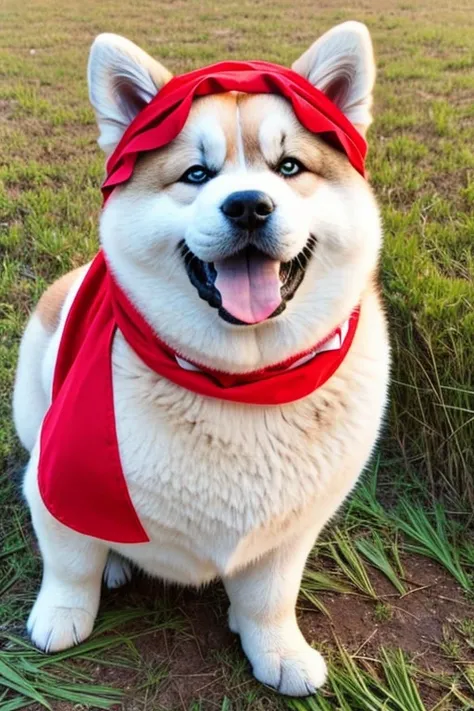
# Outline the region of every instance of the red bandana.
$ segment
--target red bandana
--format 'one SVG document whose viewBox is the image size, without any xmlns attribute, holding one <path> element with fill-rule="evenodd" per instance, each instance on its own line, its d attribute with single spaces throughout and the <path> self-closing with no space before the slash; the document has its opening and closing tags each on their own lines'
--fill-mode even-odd
<svg viewBox="0 0 474 711">
<path fill-rule="evenodd" d="M 361 175 L 365 175 L 364 161 L 367 151 L 367 143 L 355 127 L 327 97 L 296 72 L 281 66 L 262 61 L 242 62 L 228 62 L 219 63 L 172 78 L 159 92 L 131 123 L 107 163 L 107 176 L 102 188 L 105 202 L 115 186 L 125 182 L 131 177 L 138 153 L 159 149 L 169 143 L 179 134 L 185 123 L 195 97 L 232 91 L 265 94 L 269 93 L 282 95 L 290 101 L 295 114 L 303 126 L 315 134 L 324 134 L 325 139 L 333 143 L 345 153 L 349 161 Z"/>
<path fill-rule="evenodd" d="M 143 543 L 149 540 L 133 506 L 121 467 L 115 422 L 111 365 L 111 351 L 114 335 L 117 329 L 145 364 L 161 376 L 184 388 L 205 396 L 255 405 L 281 405 L 306 397 L 327 381 L 342 363 L 355 335 L 359 315 L 356 309 L 347 322 L 310 350 L 280 364 L 252 373 L 233 375 L 218 372 L 187 362 L 160 340 L 117 283 L 108 269 L 103 253 L 99 252 L 88 272 L 71 307 L 62 336 L 55 368 L 51 406 L 44 419 L 40 439 L 39 486 L 44 503 L 53 516 L 67 526 L 81 533 L 116 543 Z M 366 143 L 354 127 L 324 95 L 291 70 L 262 62 L 225 62 L 172 79 L 133 121 L 108 162 L 108 175 L 103 187 L 105 201 L 115 186 L 128 180 L 132 173 L 138 153 L 159 148 L 175 138 L 185 123 L 194 96 L 237 90 L 249 93 L 277 93 L 289 99 L 300 122 L 314 133 L 321 133 L 345 152 L 352 165 L 363 175 Z"/>
</svg>

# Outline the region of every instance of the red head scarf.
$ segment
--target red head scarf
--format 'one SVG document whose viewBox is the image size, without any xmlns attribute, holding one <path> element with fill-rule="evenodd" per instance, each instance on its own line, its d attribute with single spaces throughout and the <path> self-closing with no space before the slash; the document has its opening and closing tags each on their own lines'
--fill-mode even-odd
<svg viewBox="0 0 474 711">
<path fill-rule="evenodd" d="M 204 396 L 257 405 L 282 405 L 306 397 L 328 380 L 342 363 L 355 335 L 359 315 L 357 308 L 346 323 L 308 351 L 275 366 L 252 373 L 230 375 L 199 367 L 184 360 L 163 343 L 130 301 L 108 269 L 103 253 L 99 252 L 88 272 L 70 309 L 62 336 L 55 369 L 51 407 L 45 416 L 40 437 L 39 486 L 44 503 L 53 516 L 67 526 L 84 534 L 117 543 L 141 543 L 149 540 L 133 506 L 121 466 L 115 423 L 111 361 L 111 350 L 115 332 L 119 330 L 129 345 L 150 368 L 173 383 Z M 351 164 L 363 175 L 366 143 L 354 127 L 328 98 L 291 70 L 263 62 L 226 62 L 173 78 L 132 122 L 108 162 L 103 191 L 105 201 L 115 186 L 127 181 L 132 174 L 138 154 L 164 146 L 176 137 L 184 125 L 194 97 L 235 90 L 248 93 L 272 93 L 282 95 L 290 101 L 297 117 L 308 130 L 319 134 L 345 152 Z"/>
<path fill-rule="evenodd" d="M 365 175 L 364 161 L 367 151 L 366 141 L 332 101 L 296 72 L 281 66 L 261 61 L 246 62 L 222 62 L 172 78 L 137 116 L 131 123 L 107 163 L 107 176 L 102 188 L 105 202 L 115 186 L 125 182 L 131 177 L 138 154 L 160 148 L 171 142 L 180 132 L 184 126 L 195 97 L 232 91 L 255 94 L 278 94 L 290 101 L 295 114 L 303 126 L 315 134 L 323 134 L 326 139 L 344 152 L 352 165 L 361 175 Z"/>
</svg>

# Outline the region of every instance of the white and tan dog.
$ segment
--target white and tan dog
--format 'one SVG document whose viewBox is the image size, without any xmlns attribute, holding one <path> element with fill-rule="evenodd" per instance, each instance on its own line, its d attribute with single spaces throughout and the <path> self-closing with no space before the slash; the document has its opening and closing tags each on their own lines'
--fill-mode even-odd
<svg viewBox="0 0 474 711">
<path fill-rule="evenodd" d="M 122 555 L 150 574 L 195 587 L 221 577 L 230 599 L 229 625 L 239 636 L 257 679 L 291 696 L 311 694 L 325 681 L 326 665 L 318 652 L 307 644 L 297 625 L 295 605 L 305 562 L 318 534 L 354 486 L 374 446 L 382 419 L 388 382 L 389 350 L 385 320 L 376 286 L 378 257 L 382 239 L 379 212 L 369 186 L 342 154 L 299 125 L 288 102 L 276 95 L 244 95 L 233 92 L 196 99 L 184 129 L 170 145 L 139 160 L 131 181 L 117 189 L 103 211 L 100 224 L 101 243 L 118 281 L 162 339 L 191 360 L 228 373 L 248 372 L 280 362 L 322 340 L 360 304 L 360 321 L 351 349 L 336 374 L 310 396 L 293 404 L 269 407 L 239 404 L 202 397 L 175 385 L 146 368 L 117 332 L 112 357 L 115 410 L 120 457 L 133 504 L 151 540 L 139 545 L 108 544 L 66 528 L 49 514 L 40 498 L 37 481 L 38 435 L 50 398 L 55 361 L 65 318 L 88 266 L 63 277 L 43 295 L 22 339 L 14 397 L 14 416 L 19 437 L 31 455 L 23 486 L 44 561 L 43 583 L 27 624 L 33 643 L 50 653 L 74 645 L 90 635 L 98 609 L 102 576 L 113 586 L 126 579 L 130 569 Z M 88 74 L 91 99 L 100 129 L 99 145 L 109 155 L 138 111 L 171 78 L 168 71 L 128 40 L 105 33 L 92 46 Z M 242 229 L 241 246 L 256 260 L 258 248 L 284 265 L 293 264 L 297 275 L 282 286 L 286 308 L 273 318 L 261 320 L 255 312 L 270 305 L 239 293 L 235 274 L 226 274 L 224 310 L 218 311 L 203 299 L 198 284 L 209 263 L 223 264 L 235 250 L 235 214 L 223 214 L 222 203 L 239 190 L 270 203 L 273 220 L 259 243 L 258 230 Z M 293 68 L 330 96 L 362 134 L 369 127 L 375 70 L 370 36 L 365 26 L 350 21 L 329 31 L 296 61 Z M 261 220 L 262 208 L 249 202 L 243 218 Z M 311 255 L 301 264 L 301 256 L 309 243 Z M 180 244 L 195 256 L 186 262 Z"/>
</svg>

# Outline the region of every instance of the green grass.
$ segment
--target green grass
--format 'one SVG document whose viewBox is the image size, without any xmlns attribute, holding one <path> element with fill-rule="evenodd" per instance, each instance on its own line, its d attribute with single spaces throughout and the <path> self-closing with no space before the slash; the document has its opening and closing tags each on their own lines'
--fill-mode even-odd
<svg viewBox="0 0 474 711">
<path fill-rule="evenodd" d="M 35 701 L 40 707 L 52 710 L 57 701 L 62 700 L 89 708 L 107 709 L 115 707 L 124 698 L 124 690 L 90 681 L 90 671 L 81 671 L 78 664 L 72 666 L 70 661 L 79 660 L 100 669 L 106 654 L 108 667 L 122 668 L 128 671 L 137 666 L 139 657 L 134 643 L 137 639 L 164 630 L 180 630 L 183 624 L 173 616 L 141 609 L 105 613 L 99 619 L 91 638 L 79 646 L 51 656 L 41 654 L 22 639 L 10 634 L 0 634 L 4 647 L 0 652 L 0 700 L 0 709 L 27 708 Z M 128 631 L 125 636 L 120 632 L 123 626 L 137 620 L 146 620 L 147 626 L 137 632 Z M 146 687 L 153 683 L 160 683 L 166 675 L 165 667 L 158 667 L 153 670 L 153 679 L 146 678 Z"/>
<path fill-rule="evenodd" d="M 397 517 L 397 525 L 403 532 L 407 539 L 406 549 L 432 558 L 441 564 L 451 573 L 466 592 L 471 592 L 474 588 L 474 581 L 472 575 L 468 574 L 467 569 L 461 564 L 461 543 L 457 540 L 454 530 L 454 525 L 448 521 L 443 506 L 435 503 L 432 520 L 419 504 L 403 500 L 400 505 L 400 513 Z"/>
<path fill-rule="evenodd" d="M 453 6 L 406 0 L 351 4 L 252 0 L 212 3 L 207 0 L 119 3 L 93 1 L 3 0 L 0 41 L 0 709 L 122 708 L 161 711 L 257 711 L 398 710 L 457 711 L 474 708 L 473 627 L 474 546 L 470 537 L 474 499 L 474 249 L 474 17 L 471 0 L 461 0 Z M 89 45 L 99 31 L 113 31 L 130 37 L 178 73 L 221 58 L 261 58 L 288 64 L 325 29 L 348 18 L 366 21 L 373 35 L 379 68 L 369 159 L 370 178 L 382 209 L 386 239 L 382 263 L 382 281 L 391 325 L 393 354 L 393 383 L 386 429 L 372 469 L 355 491 L 338 523 L 317 542 L 305 574 L 298 609 L 306 635 L 326 653 L 331 670 L 326 690 L 312 700 L 286 701 L 253 682 L 237 642 L 217 636 L 225 621 L 225 602 L 220 589 L 191 596 L 141 582 L 127 591 L 105 595 L 100 619 L 91 641 L 63 654 L 47 658 L 31 648 L 22 636 L 25 619 L 39 581 L 39 561 L 17 483 L 24 457 L 11 428 L 10 397 L 19 339 L 30 308 L 50 281 L 95 253 L 103 160 L 95 143 L 97 132 L 87 98 L 85 71 Z M 414 643 L 410 631 L 418 625 L 425 636 Z"/>
<path fill-rule="evenodd" d="M 363 538 L 359 539 L 356 543 L 356 548 L 369 562 L 386 576 L 398 592 L 403 596 L 407 591 L 406 586 L 402 581 L 394 566 L 391 561 L 387 552 L 387 547 L 379 534 L 374 532 L 371 537 Z"/>
<path fill-rule="evenodd" d="M 339 529 L 335 529 L 334 534 L 334 542 L 330 543 L 327 553 L 333 560 L 338 567 L 355 588 L 363 594 L 376 600 L 377 594 L 373 586 L 364 563 L 352 542 L 349 533 L 344 532 Z"/>
<path fill-rule="evenodd" d="M 289 702 L 287 706 L 295 711 L 329 711 L 335 708 L 345 711 L 428 711 L 423 703 L 416 683 L 413 678 L 417 669 L 409 663 L 401 650 L 387 650 L 382 647 L 380 660 L 362 660 L 362 663 L 340 647 L 339 663 L 331 667 L 329 678 L 329 689 L 324 697 L 307 700 Z"/>
</svg>

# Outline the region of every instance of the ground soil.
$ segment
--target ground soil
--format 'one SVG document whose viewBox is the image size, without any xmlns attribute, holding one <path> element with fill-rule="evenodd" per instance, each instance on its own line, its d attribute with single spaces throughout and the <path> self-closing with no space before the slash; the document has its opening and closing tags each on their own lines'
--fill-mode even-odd
<svg viewBox="0 0 474 711">
<path fill-rule="evenodd" d="M 200 711 L 221 710 L 224 696 L 231 698 L 234 691 L 239 697 L 258 688 L 245 661 L 238 640 L 227 628 L 226 619 L 227 600 L 222 585 L 215 584 L 202 591 L 166 587 L 161 583 L 138 576 L 127 588 L 105 594 L 104 603 L 108 609 L 123 606 L 123 595 L 143 606 L 157 600 L 165 600 L 167 608 L 175 610 L 184 621 L 189 633 L 164 631 L 147 636 L 137 642 L 143 666 L 155 670 L 164 666 L 168 672 L 167 677 L 146 700 L 134 696 L 135 674 L 120 669 L 97 667 L 97 679 L 100 683 L 123 688 L 127 695 L 122 707 L 127 711 L 162 711 L 188 711 L 192 702 L 202 698 Z M 329 654 L 339 639 L 347 650 L 370 661 L 382 646 L 392 648 L 401 647 L 423 669 L 438 673 L 456 674 L 456 665 L 468 659 L 454 661 L 442 653 L 443 627 L 474 616 L 474 608 L 449 575 L 435 563 L 417 556 L 404 559 L 405 570 L 411 583 L 411 592 L 400 600 L 383 576 L 372 570 L 371 575 L 381 599 L 391 608 L 392 618 L 382 622 L 377 620 L 376 603 L 358 595 L 324 594 L 320 596 L 330 615 L 330 619 L 300 598 L 298 613 L 300 625 L 307 639 L 323 646 Z M 440 699 L 440 689 L 433 690 L 428 683 L 419 689 L 428 709 Z M 268 697 L 259 698 L 259 709 L 274 709 L 279 698 L 268 690 Z M 57 705 L 57 711 L 73 711 L 69 705 Z"/>
</svg>

